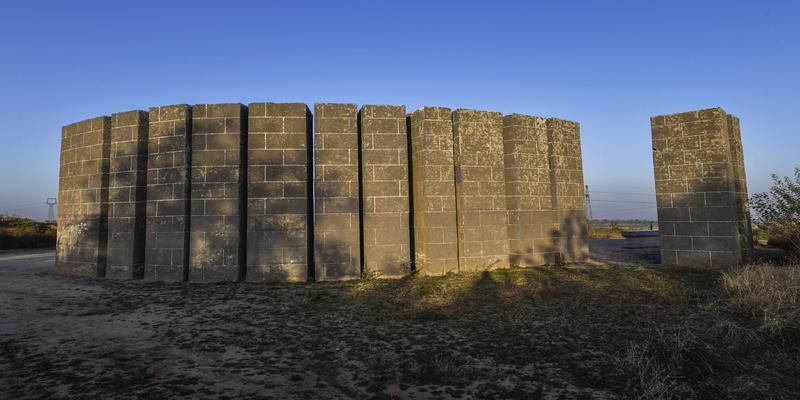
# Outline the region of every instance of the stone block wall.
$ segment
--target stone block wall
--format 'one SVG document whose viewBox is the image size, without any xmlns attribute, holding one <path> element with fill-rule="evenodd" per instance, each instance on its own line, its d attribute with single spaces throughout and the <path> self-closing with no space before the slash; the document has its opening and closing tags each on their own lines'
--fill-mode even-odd
<svg viewBox="0 0 800 400">
<path fill-rule="evenodd" d="M 735 208 L 737 216 L 737 226 L 739 237 L 740 249 L 743 261 L 749 260 L 752 256 L 752 230 L 749 201 L 744 163 L 744 159 L 740 128 L 740 122 L 738 117 L 728 114 L 727 116 L 728 130 L 728 137 L 731 149 L 731 167 L 732 171 Z"/>
<path fill-rule="evenodd" d="M 560 256 L 556 227 L 557 221 L 551 190 L 548 148 L 547 118 L 517 114 L 513 114 L 503 117 L 503 130 L 505 165 L 506 205 L 508 210 L 508 231 L 510 263 L 520 265 L 533 266 L 548 263 L 558 263 Z"/>
<path fill-rule="evenodd" d="M 311 113 L 306 105 L 301 103 L 250 103 L 248 121 L 247 246 L 247 281 L 305 281 L 310 275 L 309 263 L 313 261 L 312 248 L 313 215 L 309 212 L 313 206 L 311 187 L 311 123 Z"/>
<path fill-rule="evenodd" d="M 318 103 L 312 114 L 303 103 L 232 103 L 165 106 L 112 114 L 63 127 L 60 176 L 57 269 L 64 272 L 97 277 L 170 281 L 273 281 L 340 280 L 357 278 L 368 272 L 394 278 L 413 272 L 436 275 L 520 265 L 581 261 L 586 258 L 586 219 L 578 123 L 558 119 L 472 110 L 423 107 L 407 115 L 404 106 L 339 104 Z M 717 229 L 728 229 L 742 258 L 750 254 L 744 238 L 749 236 L 749 216 L 743 206 L 747 200 L 737 118 L 725 115 L 713 140 L 725 141 L 726 163 L 703 161 L 703 183 L 710 183 L 711 173 L 723 173 L 728 184 L 724 196 L 705 186 L 704 201 L 726 201 L 737 211 L 725 220 L 710 220 L 712 211 L 686 208 L 692 220 L 702 214 Z M 670 203 L 684 193 L 670 193 Z M 668 173 L 681 166 L 667 165 Z"/>
<path fill-rule="evenodd" d="M 146 226 L 145 261 L 144 278 L 151 280 L 180 281 L 189 280 L 189 218 L 191 143 L 191 108 L 185 104 L 150 108 L 149 113 Z"/>
<path fill-rule="evenodd" d="M 247 123 L 247 110 L 243 105 L 236 103 L 224 104 L 202 104 L 192 106 L 191 149 L 191 190 L 189 275 L 192 281 L 232 281 L 243 280 L 246 272 L 244 247 L 246 243 L 244 231 L 245 214 L 244 177 Z"/>
<path fill-rule="evenodd" d="M 411 258 L 409 220 L 409 206 L 407 132 L 405 106 L 365 105 L 359 112 L 361 160 L 363 257 L 364 268 L 386 277 L 401 276 L 408 272 L 411 267 Z"/>
<path fill-rule="evenodd" d="M 111 121 L 108 202 L 108 250 L 106 272 L 106 278 L 127 279 L 142 279 L 144 271 L 146 186 L 148 134 L 148 115 L 145 111 L 136 110 L 112 114 Z"/>
<path fill-rule="evenodd" d="M 410 126 L 413 197 L 413 229 L 415 253 L 415 269 L 428 274 L 443 274 L 458 270 L 459 263 L 453 149 L 453 126 L 451 109 L 442 107 L 423 107 L 410 114 Z"/>
<path fill-rule="evenodd" d="M 350 104 L 316 103 L 314 114 L 314 150 L 315 172 L 314 182 L 315 208 L 314 213 L 315 239 L 314 244 L 316 280 L 337 280 L 359 278 L 361 267 L 359 187 L 359 151 L 357 117 L 357 105 Z"/>
<path fill-rule="evenodd" d="M 504 148 L 502 114 L 494 112 L 459 109 L 453 113 L 454 154 L 454 164 L 459 264 L 459 271 L 473 271 L 509 267 L 508 222 L 506 204 L 506 192 L 504 172 Z"/>
<path fill-rule="evenodd" d="M 111 125 L 109 117 L 103 116 L 68 125 L 62 129 L 62 143 L 60 160 L 59 191 L 58 201 L 56 270 L 64 273 L 92 277 L 105 277 L 107 240 L 109 147 Z"/>
<path fill-rule="evenodd" d="M 720 108 L 715 108 L 651 117 L 651 123 L 659 225 L 661 236 L 661 256 L 663 264 L 702 267 L 715 267 L 733 265 L 746 261 L 753 245 L 749 230 L 749 214 L 747 210 L 747 199 L 738 120 L 727 114 Z"/>
<path fill-rule="evenodd" d="M 550 174 L 551 194 L 556 212 L 556 226 L 560 256 L 560 262 L 579 262 L 587 260 L 589 255 L 588 240 L 588 230 L 586 210 L 585 189 L 583 179 L 582 158 L 580 142 L 580 131 L 578 123 L 554 118 L 548 118 L 547 123 L 548 147 Z"/>
</svg>

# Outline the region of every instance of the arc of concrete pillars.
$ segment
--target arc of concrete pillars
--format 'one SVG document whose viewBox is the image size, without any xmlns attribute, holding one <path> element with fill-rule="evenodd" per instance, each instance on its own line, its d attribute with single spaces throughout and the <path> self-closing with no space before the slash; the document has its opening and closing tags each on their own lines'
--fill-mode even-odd
<svg viewBox="0 0 800 400">
<path fill-rule="evenodd" d="M 310 110 L 301 103 L 251 103 L 249 108 L 237 103 L 162 106 L 84 121 L 64 127 L 61 159 L 58 270 L 92 276 L 175 281 L 288 281 L 352 279 L 366 270 L 397 277 L 412 270 L 432 274 L 559 261 L 581 261 L 587 256 L 579 125 L 568 121 L 482 111 L 424 107 L 406 116 L 404 106 L 365 105 L 359 112 L 354 104 L 315 104 L 313 137 Z"/>
</svg>

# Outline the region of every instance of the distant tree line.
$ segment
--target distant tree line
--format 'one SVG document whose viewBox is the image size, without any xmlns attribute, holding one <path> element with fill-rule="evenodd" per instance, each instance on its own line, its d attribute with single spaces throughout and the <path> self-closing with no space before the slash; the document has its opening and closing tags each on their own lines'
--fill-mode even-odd
<svg viewBox="0 0 800 400">
<path fill-rule="evenodd" d="M 0 250 L 30 248 L 39 248 L 54 247 L 56 244 L 56 224 L 51 222 L 40 222 L 27 218 L 10 215 L 0 215 Z"/>
</svg>

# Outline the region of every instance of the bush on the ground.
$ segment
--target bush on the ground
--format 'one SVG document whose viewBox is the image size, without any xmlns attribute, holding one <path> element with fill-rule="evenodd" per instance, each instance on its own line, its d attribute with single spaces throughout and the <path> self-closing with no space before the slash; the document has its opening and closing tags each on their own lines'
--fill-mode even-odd
<svg viewBox="0 0 800 400">
<path fill-rule="evenodd" d="M 0 250 L 12 249 L 33 248 L 53 247 L 56 243 L 56 224 L 49 222 L 39 222 L 31 219 L 5 215 L 0 215 Z"/>
<path fill-rule="evenodd" d="M 795 257 L 800 257 L 800 168 L 795 168 L 794 178 L 772 175 L 773 185 L 769 191 L 753 195 L 750 202 L 755 214 L 756 223 L 768 233 L 768 243 L 785 249 Z"/>
</svg>

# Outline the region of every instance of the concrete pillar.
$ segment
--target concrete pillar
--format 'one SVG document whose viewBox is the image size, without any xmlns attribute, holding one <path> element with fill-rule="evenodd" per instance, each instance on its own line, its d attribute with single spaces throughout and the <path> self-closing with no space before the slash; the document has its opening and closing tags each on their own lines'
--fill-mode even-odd
<svg viewBox="0 0 800 400">
<path fill-rule="evenodd" d="M 412 165 L 413 209 L 413 223 L 416 270 L 423 273 L 437 275 L 458 270 L 458 246 L 453 149 L 453 131 L 451 109 L 442 107 L 423 107 L 413 112 L 410 117 Z"/>
<path fill-rule="evenodd" d="M 552 198 L 557 211 L 557 226 L 559 237 L 561 256 L 563 262 L 580 262 L 588 259 L 588 232 L 584 183 L 583 178 L 579 123 L 553 118 L 547 119 L 550 173 Z"/>
<path fill-rule="evenodd" d="M 245 276 L 245 247 L 244 216 L 245 212 L 244 181 L 244 169 L 246 157 L 247 108 L 237 103 L 223 104 L 201 104 L 192 106 L 191 149 L 191 203 L 189 280 L 194 281 L 232 281 L 243 280 Z"/>
<path fill-rule="evenodd" d="M 111 119 L 108 218 L 108 251 L 106 277 L 117 279 L 142 279 L 144 271 L 147 155 L 148 125 L 148 115 L 145 111 L 136 110 L 112 114 Z"/>
<path fill-rule="evenodd" d="M 105 277 L 107 236 L 107 215 L 110 126 L 110 117 L 103 116 L 64 126 L 62 132 L 58 204 L 56 271 L 66 273 L 91 277 Z"/>
<path fill-rule="evenodd" d="M 309 252 L 313 247 L 313 227 L 311 181 L 311 114 L 306 105 L 301 103 L 251 103 L 248 107 L 248 152 L 247 263 L 247 281 L 282 281 L 297 282 L 306 281 L 309 276 L 309 262 L 314 258 Z"/>
<path fill-rule="evenodd" d="M 314 234 L 316 265 L 316 280 L 336 280 L 358 278 L 361 270 L 360 251 L 359 181 L 357 109 L 356 104 L 343 104 L 319 103 L 315 106 L 315 143 L 315 230 Z"/>
<path fill-rule="evenodd" d="M 363 238 L 364 268 L 387 277 L 399 277 L 411 271 L 410 252 L 408 165 L 406 113 L 404 106 L 375 105 L 364 105 L 360 112 L 361 175 L 363 203 Z"/>
<path fill-rule="evenodd" d="M 516 265 L 532 266 L 558 262 L 560 251 L 557 234 L 555 230 L 556 218 L 551 190 L 549 166 L 547 129 L 547 118 L 517 114 L 513 114 L 503 117 L 503 131 L 505 164 L 506 205 L 508 210 L 508 230 L 510 262 Z"/>
<path fill-rule="evenodd" d="M 733 182 L 734 199 L 737 218 L 737 227 L 739 236 L 740 250 L 742 254 L 742 261 L 746 262 L 751 259 L 753 247 L 751 219 L 743 152 L 740 129 L 740 123 L 739 118 L 732 115 L 727 115 L 728 135 L 731 151 L 731 158 Z"/>
<path fill-rule="evenodd" d="M 459 267 L 461 271 L 474 271 L 509 267 L 509 252 L 507 230 L 507 215 L 504 170 L 504 150 L 502 114 L 494 112 L 459 109 L 453 112 L 454 155 L 458 234 Z"/>
<path fill-rule="evenodd" d="M 661 249 L 662 264 L 702 267 L 717 267 L 738 264 L 748 259 L 752 245 L 747 208 L 747 198 L 738 121 L 720 108 L 709 109 L 651 117 L 651 124 Z"/>
<path fill-rule="evenodd" d="M 144 278 L 149 280 L 182 281 L 188 279 L 189 219 L 189 192 L 191 179 L 189 167 L 191 158 L 191 109 L 187 104 L 149 108 L 149 115 L 146 225 L 145 266 Z"/>
</svg>

